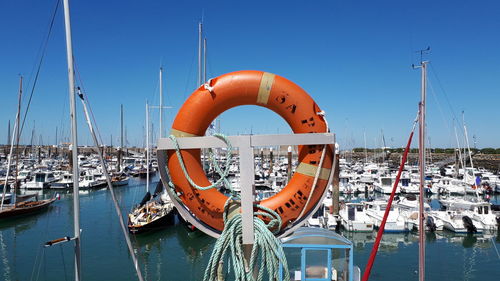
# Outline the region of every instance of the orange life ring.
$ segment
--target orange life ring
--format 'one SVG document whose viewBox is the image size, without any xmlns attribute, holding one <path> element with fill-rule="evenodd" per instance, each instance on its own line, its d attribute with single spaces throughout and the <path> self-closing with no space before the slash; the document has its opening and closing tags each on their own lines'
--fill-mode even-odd
<svg viewBox="0 0 500 281">
<path fill-rule="evenodd" d="M 209 91 L 202 85 L 189 97 L 179 111 L 173 123 L 171 134 L 177 137 L 203 136 L 211 123 L 218 115 L 231 108 L 243 105 L 257 105 L 270 109 L 283 117 L 290 126 L 294 133 L 322 133 L 326 132 L 327 125 L 322 115 L 318 114 L 321 110 L 311 97 L 302 89 L 291 81 L 277 75 L 260 71 L 239 71 L 226 74 L 211 80 Z M 298 158 L 300 163 L 287 186 L 274 196 L 256 203 L 276 211 L 280 216 L 283 222 L 282 229 L 291 222 L 296 220 L 305 206 L 312 187 L 323 149 L 323 145 L 304 145 L 298 147 Z M 223 217 L 224 207 L 228 197 L 215 189 L 199 190 L 192 187 L 186 178 L 174 151 L 169 149 L 167 165 L 177 193 L 182 202 L 196 218 L 217 231 L 222 231 L 224 227 Z M 314 191 L 304 213 L 308 214 L 321 198 L 327 186 L 333 159 L 333 146 L 327 146 L 322 168 Z M 211 184 L 207 178 L 202 168 L 200 153 L 200 149 L 180 150 L 189 176 L 200 186 L 207 186 Z"/>
</svg>

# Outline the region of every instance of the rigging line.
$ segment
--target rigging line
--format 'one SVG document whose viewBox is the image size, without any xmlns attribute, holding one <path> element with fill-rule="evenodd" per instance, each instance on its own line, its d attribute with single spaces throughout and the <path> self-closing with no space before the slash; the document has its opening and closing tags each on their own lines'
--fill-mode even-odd
<svg viewBox="0 0 500 281">
<path fill-rule="evenodd" d="M 35 280 L 39 280 L 41 270 L 42 266 L 45 261 L 44 262 L 45 256 L 45 248 L 44 250 L 42 246 L 42 251 L 40 261 L 38 267 L 37 275 L 36 276 Z"/>
<path fill-rule="evenodd" d="M 448 106 L 454 118 L 458 120 L 458 119 L 453 108 L 446 92 L 442 84 L 432 63 L 428 63 L 431 67 L 431 71 L 436 79 L 439 87 L 443 93 Z"/>
<path fill-rule="evenodd" d="M 48 33 L 43 44 L 43 48 L 36 73 L 31 90 L 29 98 L 24 115 L 21 127 L 19 133 L 21 136 L 27 116 L 34 92 L 39 76 L 44 57 L 45 57 L 46 51 L 51 33 L 54 25 L 55 17 L 56 17 L 60 1 L 56 0 L 56 5 L 53 12 L 52 17 L 49 28 Z"/>
<path fill-rule="evenodd" d="M 430 91 L 434 100 L 438 106 L 438 109 L 441 114 L 441 117 L 443 122 L 448 129 L 450 134 L 452 134 L 451 128 L 446 120 L 444 116 L 445 116 L 439 101 L 432 85 L 433 84 L 429 82 L 431 81 L 427 81 L 431 91 Z"/>
<path fill-rule="evenodd" d="M 90 100 L 86 90 L 85 89 L 83 81 L 80 74 L 79 69 L 77 66 L 76 59 L 73 57 L 75 73 L 76 73 L 77 79 L 79 82 L 80 87 L 87 101 L 87 105 L 88 105 L 93 124 L 95 125 L 95 129 L 96 129 L 99 140 L 102 145 L 104 145 L 99 129 L 95 120 L 94 114 L 92 108 L 90 104 Z"/>
<path fill-rule="evenodd" d="M 27 80 L 26 86 L 31 85 L 33 81 L 33 75 L 38 65 L 34 64 L 31 69 L 31 71 L 28 77 L 29 77 L 28 82 Z M 36 54 L 35 59 L 36 61 L 42 54 L 43 47 L 44 45 L 44 41 L 41 41 Z M 47 23 L 47 30 L 50 26 L 51 20 L 50 19 Z M 54 4 L 58 5 L 60 1 L 61 0 L 54 0 L 57 2 Z"/>
<path fill-rule="evenodd" d="M 195 58 L 197 54 L 198 53 L 194 53 L 192 56 L 191 64 L 189 69 L 188 74 L 185 85 L 185 88 L 183 92 L 183 100 L 186 100 L 186 94 L 188 90 L 189 85 L 191 81 L 191 77 L 193 73 L 193 66 L 195 62 Z"/>
<path fill-rule="evenodd" d="M 35 274 L 37 262 L 38 262 L 38 259 L 40 255 L 40 250 L 43 250 L 43 246 L 39 247 L 39 248 L 35 257 L 35 259 L 31 275 L 30 280 L 33 280 Z"/>
<path fill-rule="evenodd" d="M 492 239 L 494 238 L 490 238 L 493 245 L 497 254 L 497 255 L 500 260 L 500 254 L 497 248 L 494 240 Z"/>
<path fill-rule="evenodd" d="M 65 273 L 67 273 L 65 261 L 64 254 L 62 247 L 62 244 L 59 244 L 60 251 L 62 259 L 63 267 L 64 276 L 66 281 L 68 280 L 67 278 L 67 274 Z"/>
</svg>

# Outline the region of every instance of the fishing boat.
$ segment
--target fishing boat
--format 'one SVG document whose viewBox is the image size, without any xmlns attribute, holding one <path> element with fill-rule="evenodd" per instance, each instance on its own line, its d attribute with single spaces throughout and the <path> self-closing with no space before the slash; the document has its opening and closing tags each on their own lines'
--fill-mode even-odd
<svg viewBox="0 0 500 281">
<path fill-rule="evenodd" d="M 469 213 L 458 210 L 453 211 L 449 210 L 449 211 L 436 212 L 432 212 L 435 218 L 442 221 L 444 225 L 444 228 L 456 233 L 481 233 L 485 226 L 480 222 L 472 219 Z"/>
<path fill-rule="evenodd" d="M 385 194 L 389 194 L 392 192 L 393 186 L 394 178 L 390 176 L 382 176 L 378 178 L 377 178 L 374 183 L 374 187 L 375 191 Z M 396 193 L 400 193 L 400 189 L 398 185 L 398 187 Z"/>
<path fill-rule="evenodd" d="M 469 201 L 462 198 L 448 198 L 440 200 L 440 202 L 444 211 L 434 211 L 433 213 L 438 214 L 440 219 L 447 223 L 447 228 L 455 232 L 468 232 L 489 231 L 496 231 L 500 225 L 500 213 L 493 212 L 491 208 L 492 204 L 488 202 L 480 201 L 479 202 Z M 467 222 L 460 223 L 460 218 L 464 218 Z M 474 227 L 467 228 L 467 224 L 472 224 Z"/>
<path fill-rule="evenodd" d="M 419 213 L 419 203 L 415 195 L 412 195 L 404 197 L 399 197 L 393 204 L 400 209 L 403 217 L 405 217 L 409 230 L 413 230 L 418 231 L 419 227 L 419 219 L 418 221 Z M 426 213 L 426 231 L 442 231 L 444 228 L 444 223 L 436 217 L 432 213 L 430 205 L 428 203 L 424 203 L 424 209 Z"/>
<path fill-rule="evenodd" d="M 372 218 L 365 212 L 368 205 L 361 203 L 355 203 L 351 202 L 345 204 L 340 210 L 339 214 L 343 228 L 348 231 L 357 232 L 371 232 L 374 228 L 374 224 Z"/>
<path fill-rule="evenodd" d="M 107 183 L 104 179 L 102 179 L 101 175 L 97 175 L 91 171 L 87 171 L 79 182 L 79 187 L 83 189 L 93 189 L 105 187 Z"/>
<path fill-rule="evenodd" d="M 57 178 L 55 177 L 53 172 L 49 171 L 39 171 L 34 173 L 32 180 L 27 182 L 21 186 L 21 188 L 28 189 L 33 189 L 37 190 L 44 189 L 48 189 L 51 184 L 52 183 L 57 181 Z"/>
<path fill-rule="evenodd" d="M 73 177 L 71 173 L 67 172 L 62 174 L 61 173 L 60 179 L 56 181 L 51 183 L 50 186 L 51 189 L 62 189 L 71 188 L 73 185 Z"/>
<path fill-rule="evenodd" d="M 407 222 L 405 218 L 401 213 L 399 209 L 394 206 L 391 206 L 385 227 L 384 232 L 405 232 L 409 231 Z M 376 201 L 364 202 L 366 215 L 371 218 L 375 228 L 380 227 L 386 209 L 388 204 L 385 201 L 377 200 Z"/>
</svg>

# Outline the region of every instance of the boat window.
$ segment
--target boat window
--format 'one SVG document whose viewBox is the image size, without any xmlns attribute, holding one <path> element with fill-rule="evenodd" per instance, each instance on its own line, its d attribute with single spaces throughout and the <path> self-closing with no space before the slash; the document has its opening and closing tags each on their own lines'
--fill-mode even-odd
<svg viewBox="0 0 500 281">
<path fill-rule="evenodd" d="M 489 212 L 489 207 L 488 206 L 484 206 L 484 214 L 488 214 Z"/>
<path fill-rule="evenodd" d="M 410 179 L 408 179 L 404 178 L 406 179 L 401 179 L 402 186 L 409 186 Z"/>
<path fill-rule="evenodd" d="M 328 267 L 329 261 L 329 249 L 307 249 L 305 252 L 305 280 L 312 279 L 316 280 L 319 279 L 326 280 L 329 276 L 329 265 Z"/>
<path fill-rule="evenodd" d="M 380 209 L 381 211 L 385 211 L 387 207 L 387 205 L 380 205 Z M 392 212 L 394 209 L 394 208 L 392 205 L 390 209 Z"/>
<path fill-rule="evenodd" d="M 300 280 L 301 274 L 301 248 L 289 247 L 285 247 L 283 248 L 286 258 L 287 256 L 287 263 L 290 274 L 291 280 Z M 280 264 L 280 267 L 282 267 L 282 264 Z"/>
<path fill-rule="evenodd" d="M 478 214 L 482 214 L 482 207 L 480 206 L 476 209 L 478 210 Z"/>
<path fill-rule="evenodd" d="M 363 206 L 361 205 L 357 205 L 356 208 L 358 212 L 362 212 L 363 210 Z"/>
<path fill-rule="evenodd" d="M 351 205 L 349 205 L 348 208 L 348 220 L 352 220 L 351 221 L 355 220 L 355 206 Z"/>
<path fill-rule="evenodd" d="M 36 174 L 36 182 L 44 182 L 45 180 L 45 175 L 40 173 L 38 174 Z"/>
<path fill-rule="evenodd" d="M 381 179 L 382 185 L 391 185 L 392 183 L 392 179 L 390 178 L 383 178 Z"/>
</svg>

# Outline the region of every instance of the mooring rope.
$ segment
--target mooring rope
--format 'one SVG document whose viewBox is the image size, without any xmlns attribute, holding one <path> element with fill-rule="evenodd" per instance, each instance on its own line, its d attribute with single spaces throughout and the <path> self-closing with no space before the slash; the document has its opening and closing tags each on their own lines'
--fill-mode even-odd
<svg viewBox="0 0 500 281">
<path fill-rule="evenodd" d="M 235 214 L 228 219 L 227 212 L 224 212 L 224 220 L 225 224 L 224 229 L 221 235 L 217 240 L 205 271 L 204 278 L 205 281 L 215 281 L 220 280 L 219 268 L 221 266 L 221 261 L 227 260 L 234 272 L 234 278 L 238 281 L 262 280 L 267 273 L 268 280 L 278 280 L 280 276 L 279 265 L 283 267 L 283 280 L 290 280 L 287 262 L 280 240 L 275 235 L 279 230 L 282 222 L 280 217 L 277 213 L 262 206 L 256 205 L 266 212 L 255 212 L 254 223 L 254 241 L 249 260 L 245 260 L 245 258 L 242 241 L 242 220 L 241 213 Z M 268 223 L 257 217 L 259 215 L 266 217 L 270 219 Z M 230 198 L 226 201 L 225 210 L 233 199 L 233 198 Z M 254 271 L 258 267 L 258 272 Z"/>
<path fill-rule="evenodd" d="M 231 154 L 232 147 L 228 139 L 225 135 L 216 133 L 214 136 L 224 141 L 227 146 L 229 153 L 229 157 L 226 157 L 226 165 L 224 171 L 222 171 L 218 165 L 217 161 L 212 157 L 210 157 L 213 162 L 214 166 L 218 172 L 223 172 L 219 175 L 222 177 L 215 182 L 207 186 L 200 186 L 195 183 L 191 178 L 188 173 L 183 159 L 180 150 L 178 142 L 176 137 L 172 135 L 169 136 L 175 146 L 176 154 L 183 172 L 186 178 L 191 185 L 197 189 L 202 190 L 207 190 L 218 186 L 225 181 L 227 181 L 227 177 L 229 173 L 229 168 L 232 157 L 231 159 L 232 152 Z M 167 169 L 168 172 L 168 166 Z"/>
<path fill-rule="evenodd" d="M 270 280 L 279 279 L 280 275 L 279 266 L 283 266 L 283 280 L 290 280 L 286 258 L 280 241 L 275 235 L 280 231 L 282 223 L 281 216 L 273 210 L 257 204 L 254 206 L 261 211 L 254 212 L 254 242 L 249 260 L 245 260 L 242 239 L 243 230 L 241 213 L 232 214 L 229 218 L 227 214 L 227 209 L 230 203 L 240 199 L 239 195 L 231 189 L 231 195 L 226 202 L 223 215 L 224 223 L 224 228 L 220 236 L 217 240 L 205 271 L 204 281 L 215 281 L 219 280 L 220 274 L 219 269 L 226 258 L 234 272 L 235 280 L 240 281 L 251 281 L 255 280 L 262 281 L 266 273 Z M 231 154 L 232 147 L 227 137 L 222 134 L 214 134 L 214 136 L 224 141 L 227 146 L 230 155 L 226 158 L 225 169 L 222 170 L 211 152 L 210 159 L 215 169 L 221 177 L 215 182 L 207 186 L 199 186 L 190 177 L 184 163 L 176 137 L 172 135 L 169 136 L 175 146 L 176 154 L 185 177 L 194 188 L 201 190 L 207 190 L 218 186 L 222 183 L 229 185 L 227 179 L 229 171 L 229 167 L 232 159 Z M 181 201 L 176 192 L 167 165 L 166 170 L 169 182 L 168 185 L 171 189 L 176 200 Z M 258 268 L 257 280 L 254 277 L 254 268 Z M 258 216 L 265 218 L 268 222 L 267 223 Z"/>
</svg>

